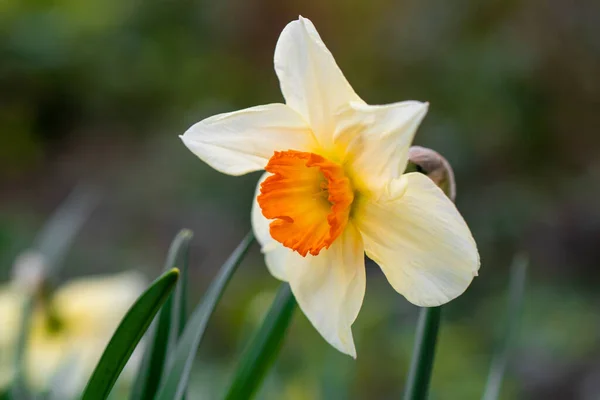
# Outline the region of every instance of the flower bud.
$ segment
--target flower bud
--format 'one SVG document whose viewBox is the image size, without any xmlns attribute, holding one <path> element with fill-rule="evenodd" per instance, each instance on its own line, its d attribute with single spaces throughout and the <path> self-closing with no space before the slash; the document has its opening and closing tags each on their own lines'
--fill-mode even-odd
<svg viewBox="0 0 600 400">
<path fill-rule="evenodd" d="M 452 201 L 455 201 L 456 189 L 454 175 L 453 171 L 448 161 L 437 152 L 431 149 L 419 146 L 411 146 L 408 153 L 409 163 L 407 168 L 407 172 L 416 171 L 427 175 L 437 186 L 441 188 Z"/>
</svg>

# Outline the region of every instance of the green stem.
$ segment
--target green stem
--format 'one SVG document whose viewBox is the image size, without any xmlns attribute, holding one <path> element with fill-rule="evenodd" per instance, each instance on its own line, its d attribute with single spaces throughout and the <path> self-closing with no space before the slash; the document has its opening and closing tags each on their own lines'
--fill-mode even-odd
<svg viewBox="0 0 600 400">
<path fill-rule="evenodd" d="M 416 334 L 415 345 L 403 400 L 419 400 L 426 399 L 427 397 L 433 366 L 437 339 L 441 317 L 441 307 L 421 308 Z"/>
</svg>

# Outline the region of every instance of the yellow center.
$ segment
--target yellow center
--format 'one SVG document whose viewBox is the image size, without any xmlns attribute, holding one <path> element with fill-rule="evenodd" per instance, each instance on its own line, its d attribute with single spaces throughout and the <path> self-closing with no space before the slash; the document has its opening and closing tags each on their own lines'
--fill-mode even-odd
<svg viewBox="0 0 600 400">
<path fill-rule="evenodd" d="M 347 223 L 354 195 L 350 181 L 341 166 L 313 153 L 290 150 L 274 153 L 264 170 L 273 173 L 261 185 L 258 202 L 266 218 L 275 220 L 270 225 L 270 235 L 285 246 L 296 251 L 304 257 L 308 254 L 318 255 L 322 248 L 328 248 L 343 231 Z"/>
</svg>

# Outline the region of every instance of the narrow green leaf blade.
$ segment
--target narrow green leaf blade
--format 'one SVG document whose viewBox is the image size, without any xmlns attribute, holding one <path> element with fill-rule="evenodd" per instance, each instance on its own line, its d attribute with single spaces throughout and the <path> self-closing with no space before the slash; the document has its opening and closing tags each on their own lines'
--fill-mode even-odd
<svg viewBox="0 0 600 400">
<path fill-rule="evenodd" d="M 53 214 L 48 220 L 36 237 L 34 247 L 38 251 L 44 256 L 48 269 L 47 273 L 52 279 L 59 273 L 66 255 L 77 235 L 97 205 L 99 198 L 99 194 L 95 188 L 83 185 L 80 185 L 71 192 L 68 197 Z"/>
<path fill-rule="evenodd" d="M 183 333 L 187 321 L 188 295 L 189 258 L 190 247 L 188 245 L 181 253 L 180 258 L 181 278 L 180 283 L 177 287 L 174 295 L 173 310 L 173 323 L 171 329 L 171 338 L 172 340 L 169 347 L 169 356 L 167 365 L 171 365 L 176 344 Z M 185 399 L 184 395 L 181 399 Z"/>
<path fill-rule="evenodd" d="M 96 367 L 84 391 L 82 400 L 103 400 L 107 398 L 119 375 L 156 314 L 172 292 L 179 277 L 178 269 L 172 269 L 159 277 L 138 299 L 129 310 L 117 328 Z"/>
<path fill-rule="evenodd" d="M 141 362 L 131 395 L 131 400 L 151 400 L 155 395 L 160 383 L 168 356 L 174 348 L 179 331 L 179 323 L 181 302 L 178 298 L 181 294 L 181 289 L 185 280 L 184 274 L 188 264 L 187 259 L 190 242 L 193 236 L 192 232 L 188 230 L 182 230 L 175 238 L 170 247 L 165 264 L 165 271 L 173 268 L 180 262 L 184 267 L 180 274 L 181 277 L 174 293 L 170 296 L 161 309 L 158 323 L 150 328 L 148 344 Z"/>
<path fill-rule="evenodd" d="M 13 398 L 11 395 L 11 390 L 9 386 L 8 388 L 2 389 L 0 391 L 0 400 L 13 400 Z"/>
<path fill-rule="evenodd" d="M 432 307 L 428 308 L 421 308 L 420 312 L 411 364 L 404 394 L 404 400 L 422 400 L 427 398 L 434 360 L 436 346 L 441 317 L 441 307 Z"/>
<path fill-rule="evenodd" d="M 523 255 L 517 255 L 514 260 L 511 269 L 510 280 L 508 290 L 508 304 L 505 328 L 496 352 L 493 358 L 482 400 L 496 400 L 499 396 L 504 375 L 510 354 L 510 349 L 516 335 L 523 298 L 524 294 L 528 261 L 527 257 Z"/>
<path fill-rule="evenodd" d="M 297 304 L 288 284 L 284 282 L 281 286 L 261 327 L 249 344 L 242 356 L 225 398 L 230 400 L 251 399 L 256 392 L 277 355 L 283 343 L 284 338 L 293 316 Z"/>
<path fill-rule="evenodd" d="M 19 330 L 20 333 L 16 345 L 15 358 L 14 360 L 16 373 L 10 391 L 10 395 L 15 399 L 25 399 L 30 397 L 30 389 L 27 384 L 25 374 L 25 355 L 27 344 L 29 338 L 33 312 L 34 310 L 34 300 L 33 296 L 27 296 L 22 307 L 22 312 Z"/>
<path fill-rule="evenodd" d="M 187 323 L 175 350 L 173 360 L 167 373 L 156 398 L 158 400 L 180 400 L 186 391 L 192 366 L 200 343 L 206 328 L 207 323 L 233 274 L 239 265 L 254 239 L 253 235 L 249 232 L 223 265 L 208 289 L 202 301 L 196 308 Z"/>
<path fill-rule="evenodd" d="M 176 335 L 177 340 L 182 335 L 187 319 L 188 282 L 189 270 L 189 253 L 190 249 L 189 242 L 193 234 L 190 230 L 185 230 L 181 233 L 188 232 L 189 238 L 186 246 L 181 249 L 179 257 L 180 262 L 179 266 L 181 271 L 181 277 L 180 284 L 176 287 L 175 296 L 174 313 L 177 313 L 179 318 Z"/>
</svg>

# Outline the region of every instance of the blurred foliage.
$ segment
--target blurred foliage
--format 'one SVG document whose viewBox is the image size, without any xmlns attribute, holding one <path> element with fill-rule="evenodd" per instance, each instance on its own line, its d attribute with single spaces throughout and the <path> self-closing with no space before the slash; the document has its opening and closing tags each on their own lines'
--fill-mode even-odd
<svg viewBox="0 0 600 400">
<path fill-rule="evenodd" d="M 357 93 L 372 104 L 410 99 L 430 101 L 430 109 L 415 142 L 436 149 L 452 163 L 457 179 L 457 203 L 475 234 L 483 261 L 480 276 L 466 294 L 446 307 L 432 385 L 432 398 L 477 398 L 483 387 L 490 359 L 510 263 L 515 252 L 522 250 L 531 255 L 531 277 L 527 288 L 517 353 L 507 372 L 503 398 L 588 398 L 598 392 L 600 317 L 597 313 L 600 251 L 600 135 L 600 3 L 593 0 L 574 2 L 533 0 L 440 2 L 428 0 L 314 1 L 102 0 L 3 0 L 0 4 L 0 275 L 5 278 L 17 253 L 29 246 L 43 220 L 79 181 L 103 187 L 105 197 L 68 257 L 64 277 L 137 268 L 155 276 L 164 250 L 177 230 L 185 226 L 195 231 L 190 278 L 195 305 L 215 271 L 248 229 L 250 202 L 257 175 L 234 179 L 210 170 L 186 150 L 177 137 L 191 124 L 210 114 L 282 100 L 272 65 L 272 52 L 281 29 L 299 14 L 312 19 Z M 394 293 L 376 268 L 370 268 L 366 302 L 356 324 L 358 362 L 337 354 L 314 332 L 305 318 L 298 313 L 278 362 L 259 397 L 301 399 L 390 398 L 399 396 L 408 365 L 414 332 L 415 309 Z M 270 303 L 260 300 L 276 288 L 257 250 L 234 278 L 200 351 L 206 361 L 197 368 L 197 393 L 220 393 L 239 353 Z"/>
</svg>

